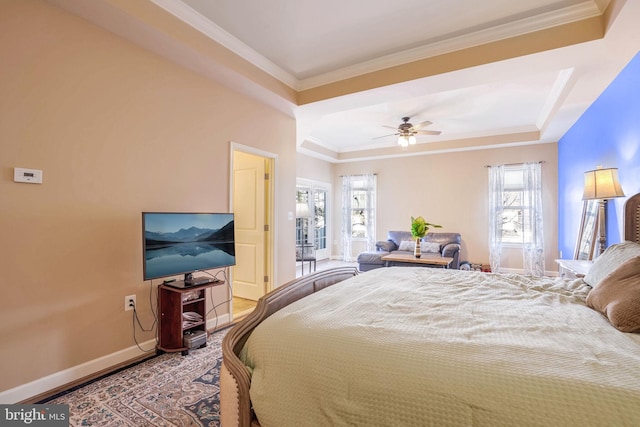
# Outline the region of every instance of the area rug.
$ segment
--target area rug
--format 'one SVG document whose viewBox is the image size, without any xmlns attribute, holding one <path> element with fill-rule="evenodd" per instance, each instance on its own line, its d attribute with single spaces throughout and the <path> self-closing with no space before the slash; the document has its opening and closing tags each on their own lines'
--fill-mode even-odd
<svg viewBox="0 0 640 427">
<path fill-rule="evenodd" d="M 219 427 L 219 376 L 222 359 L 221 342 L 228 329 L 210 335 L 204 348 L 190 350 L 189 355 L 183 356 L 179 353 L 165 353 L 86 385 L 48 401 L 54 404 L 68 404 L 70 413 L 69 426 L 129 426 L 133 427 L 152 426 L 196 426 Z"/>
</svg>

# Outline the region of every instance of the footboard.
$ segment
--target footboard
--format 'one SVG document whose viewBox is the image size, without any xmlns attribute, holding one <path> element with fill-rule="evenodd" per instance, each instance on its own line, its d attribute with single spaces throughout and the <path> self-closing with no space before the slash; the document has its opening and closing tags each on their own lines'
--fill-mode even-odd
<svg viewBox="0 0 640 427">
<path fill-rule="evenodd" d="M 251 378 L 248 370 L 237 356 L 254 328 L 270 315 L 293 302 L 313 293 L 358 274 L 356 267 L 340 267 L 319 272 L 293 280 L 267 294 L 258 300 L 255 310 L 233 327 L 226 335 L 222 344 L 223 360 L 220 377 L 220 401 L 221 423 L 224 427 L 239 427 L 260 426 L 252 410 L 249 392 Z"/>
</svg>

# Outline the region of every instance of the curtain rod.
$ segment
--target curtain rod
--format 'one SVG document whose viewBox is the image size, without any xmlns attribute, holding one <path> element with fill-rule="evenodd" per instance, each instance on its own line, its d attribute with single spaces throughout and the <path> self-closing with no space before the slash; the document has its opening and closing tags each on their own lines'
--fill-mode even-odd
<svg viewBox="0 0 640 427">
<path fill-rule="evenodd" d="M 544 161 L 539 161 L 535 162 L 527 162 L 515 163 L 511 163 L 499 165 L 484 165 L 485 168 L 487 168 L 495 166 L 518 166 L 523 165 L 526 163 L 537 163 L 542 164 L 546 162 Z"/>
<path fill-rule="evenodd" d="M 339 177 L 352 176 L 360 176 L 367 175 L 369 174 L 362 173 L 362 174 L 346 175 L 339 175 Z M 375 176 L 379 175 L 376 173 L 371 174 Z"/>
</svg>

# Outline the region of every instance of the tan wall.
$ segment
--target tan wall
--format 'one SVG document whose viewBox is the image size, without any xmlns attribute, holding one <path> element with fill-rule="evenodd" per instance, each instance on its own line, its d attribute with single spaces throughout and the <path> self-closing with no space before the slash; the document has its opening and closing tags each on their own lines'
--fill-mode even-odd
<svg viewBox="0 0 640 427">
<path fill-rule="evenodd" d="M 331 183 L 333 178 L 333 164 L 307 155 L 298 153 L 296 156 L 296 164 L 297 178 L 307 179 L 327 183 Z"/>
<path fill-rule="evenodd" d="M 124 296 L 136 293 L 142 324 L 150 326 L 149 296 L 151 282 L 142 282 L 141 211 L 229 211 L 229 147 L 231 141 L 277 154 L 276 225 L 279 246 L 274 259 L 279 282 L 294 278 L 294 227 L 278 213 L 294 210 L 295 172 L 295 120 L 141 49 L 116 36 L 41 1 L 0 1 L 0 171 L 0 222 L 2 226 L 0 326 L 0 392 L 133 346 L 132 313 L 123 311 Z M 13 167 L 43 169 L 43 185 L 13 183 Z M 137 331 L 136 338 L 142 343 L 155 335 Z M 218 303 L 227 296 L 221 287 L 213 293 Z"/>
<path fill-rule="evenodd" d="M 334 182 L 339 183 L 339 175 L 367 173 L 377 173 L 378 195 L 377 240 L 385 240 L 387 230 L 409 230 L 411 216 L 421 215 L 429 222 L 443 225 L 442 231 L 461 233 L 463 242 L 461 259 L 479 263 L 488 263 L 487 200 L 488 172 L 484 165 L 538 161 L 545 161 L 542 167 L 544 191 L 543 197 L 544 213 L 546 270 L 558 271 L 554 261 L 557 257 L 557 144 L 551 144 L 461 152 L 339 164 L 334 167 Z M 502 263 L 505 268 L 522 269 L 521 251 L 507 249 Z M 333 216 L 334 223 L 339 225 L 340 215 L 337 209 Z M 340 194 L 334 194 L 334 204 L 340 207 Z M 334 240 L 340 241 L 339 227 L 334 233 Z M 333 247 L 333 254 L 340 254 L 339 244 Z"/>
</svg>

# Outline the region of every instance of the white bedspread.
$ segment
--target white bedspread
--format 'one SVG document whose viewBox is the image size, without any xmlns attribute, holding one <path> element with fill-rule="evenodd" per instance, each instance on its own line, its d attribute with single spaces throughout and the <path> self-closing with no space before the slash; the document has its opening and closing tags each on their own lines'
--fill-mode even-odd
<svg viewBox="0 0 640 427">
<path fill-rule="evenodd" d="M 252 371 L 251 399 L 263 427 L 368 425 L 377 426 L 640 426 L 640 335 L 622 333 L 613 328 L 603 316 L 583 305 L 589 288 L 580 280 L 568 280 L 421 268 L 399 267 L 372 270 L 304 298 L 272 315 L 253 332 L 241 355 Z"/>
</svg>

